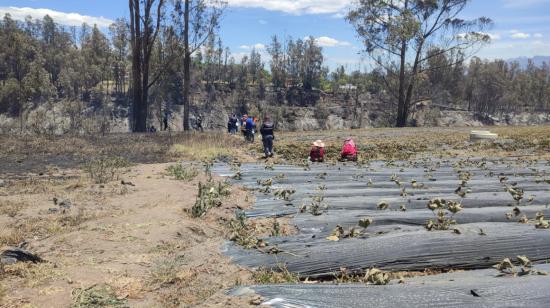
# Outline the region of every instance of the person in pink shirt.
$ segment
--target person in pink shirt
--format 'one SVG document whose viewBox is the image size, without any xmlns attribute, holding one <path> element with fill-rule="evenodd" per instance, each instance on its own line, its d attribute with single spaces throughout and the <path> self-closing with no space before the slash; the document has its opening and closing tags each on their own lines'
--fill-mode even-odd
<svg viewBox="0 0 550 308">
<path fill-rule="evenodd" d="M 354 141 L 351 137 L 347 137 L 345 141 L 342 148 L 341 155 L 341 160 L 344 161 L 357 161 L 357 148 Z"/>
</svg>

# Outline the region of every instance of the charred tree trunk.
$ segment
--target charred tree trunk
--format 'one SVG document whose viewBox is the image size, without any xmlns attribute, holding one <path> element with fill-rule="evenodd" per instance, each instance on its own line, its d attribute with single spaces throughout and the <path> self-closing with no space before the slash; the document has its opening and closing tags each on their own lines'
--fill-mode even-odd
<svg viewBox="0 0 550 308">
<path fill-rule="evenodd" d="M 405 113 L 406 98 L 405 97 L 405 83 L 406 77 L 405 73 L 406 67 L 406 56 L 407 46 L 406 42 L 402 42 L 401 46 L 400 55 L 400 67 L 399 82 L 398 105 L 398 110 L 396 124 L 397 127 L 405 127 L 407 121 Z"/>
<path fill-rule="evenodd" d="M 160 0 L 157 6 L 156 27 L 153 23 L 154 18 L 152 18 L 151 13 L 155 0 L 129 0 L 130 16 L 130 27 L 132 54 L 132 70 L 133 124 L 132 132 L 147 132 L 148 103 L 148 90 L 159 77 L 153 78 L 153 82 L 149 82 L 150 64 L 151 53 L 160 28 L 161 12 L 164 0 Z M 144 4 L 143 15 L 141 13 L 140 2 Z"/>
<path fill-rule="evenodd" d="M 189 116 L 190 114 L 190 80 L 191 82 L 190 73 L 190 68 L 191 56 L 189 44 L 189 11 L 190 9 L 189 4 L 189 0 L 185 0 L 184 17 L 184 47 L 185 51 L 184 60 L 184 82 L 183 101 L 184 105 L 183 128 L 186 132 L 190 130 Z"/>
<path fill-rule="evenodd" d="M 132 132 L 146 132 L 147 115 L 146 111 L 146 101 L 144 101 L 142 82 L 142 40 L 141 27 L 140 4 L 140 0 L 129 0 L 130 16 L 130 29 L 132 53 L 132 100 L 133 98 L 132 107 Z"/>
</svg>

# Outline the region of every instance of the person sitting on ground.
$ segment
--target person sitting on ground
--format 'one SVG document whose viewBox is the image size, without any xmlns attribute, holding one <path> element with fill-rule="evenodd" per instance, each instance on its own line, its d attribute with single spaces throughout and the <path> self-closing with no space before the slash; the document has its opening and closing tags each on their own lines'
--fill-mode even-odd
<svg viewBox="0 0 550 308">
<path fill-rule="evenodd" d="M 313 162 L 323 162 L 324 160 L 324 150 L 325 144 L 320 140 L 315 140 L 317 141 L 313 142 L 312 147 L 310 153 L 310 161 Z"/>
<path fill-rule="evenodd" d="M 274 125 L 273 123 L 270 119 L 270 117 L 266 116 L 262 125 L 260 129 L 260 132 L 262 136 L 262 140 L 264 149 L 265 158 L 272 157 L 273 157 L 274 153 L 273 152 L 273 142 L 275 138 L 274 135 Z"/>
<path fill-rule="evenodd" d="M 152 125 L 149 130 L 150 133 L 155 133 L 157 130 L 155 126 L 153 125 Z"/>
<path fill-rule="evenodd" d="M 342 148 L 341 155 L 341 160 L 344 161 L 357 161 L 357 148 L 352 138 L 348 137 L 345 141 Z"/>
</svg>

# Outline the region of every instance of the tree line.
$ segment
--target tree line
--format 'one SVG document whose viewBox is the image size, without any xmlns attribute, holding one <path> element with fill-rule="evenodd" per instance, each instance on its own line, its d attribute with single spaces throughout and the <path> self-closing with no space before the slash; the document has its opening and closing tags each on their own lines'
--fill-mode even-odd
<svg viewBox="0 0 550 308">
<path fill-rule="evenodd" d="M 371 71 L 350 71 L 338 66 L 333 72 L 327 68 L 322 49 L 313 37 L 298 39 L 274 35 L 265 50 L 251 49 L 249 54 L 236 59 L 217 32 L 225 4 L 210 6 L 204 1 L 129 0 L 129 18 L 119 18 L 106 30 L 84 24 L 80 27 L 67 27 L 57 24 L 49 15 L 38 21 L 29 17 L 24 21 L 16 21 L 6 14 L 0 24 L 0 67 L 0 112 L 23 120 L 25 113 L 47 102 L 54 104 L 69 101 L 84 102 L 88 109 L 102 109 L 111 101 L 125 109 L 135 132 L 145 131 L 151 122 L 166 116 L 178 105 L 184 105 L 183 128 L 191 129 L 190 111 L 193 107 L 192 96 L 195 91 L 206 93 L 205 98 L 210 107 L 220 103 L 220 97 L 232 92 L 245 113 L 251 102 L 265 101 L 274 106 L 290 105 L 315 106 L 322 95 L 330 97 L 344 85 L 353 85 L 354 91 L 372 94 L 379 107 L 387 112 L 392 120 L 388 125 L 403 126 L 410 124 L 409 113 L 416 102 L 430 100 L 436 105 L 451 106 L 480 113 L 539 111 L 550 109 L 550 71 L 548 63 L 538 67 L 531 63 L 525 70 L 517 64 L 499 60 L 487 61 L 472 56 L 477 47 L 489 43 L 489 36 L 483 32 L 491 23 L 490 19 L 483 17 L 470 21 L 455 18 L 467 4 L 467 0 L 405 1 L 397 7 L 386 0 L 362 0 L 348 18 L 364 44 L 364 53 L 370 56 Z"/>
</svg>

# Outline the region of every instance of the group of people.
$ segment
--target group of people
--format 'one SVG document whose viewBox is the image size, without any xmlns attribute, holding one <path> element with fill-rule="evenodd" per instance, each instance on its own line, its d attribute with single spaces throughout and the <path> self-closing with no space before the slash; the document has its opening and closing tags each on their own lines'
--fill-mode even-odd
<svg viewBox="0 0 550 308">
<path fill-rule="evenodd" d="M 345 138 L 345 140 L 340 153 L 340 161 L 357 161 L 357 157 L 358 151 L 354 141 L 351 137 Z M 323 162 L 325 154 L 325 144 L 320 140 L 316 140 L 312 145 L 310 152 L 309 159 L 312 162 Z"/>
<path fill-rule="evenodd" d="M 254 117 L 244 114 L 240 120 L 234 113 L 229 117 L 228 124 L 228 133 L 235 135 L 240 128 L 246 142 L 254 142 L 254 137 L 256 130 L 258 120 Z M 269 116 L 266 116 L 263 121 L 260 130 L 265 158 L 273 157 L 274 153 L 273 148 L 273 144 L 275 139 L 274 130 L 274 125 Z M 340 154 L 340 161 L 357 161 L 357 147 L 354 141 L 351 137 L 347 137 L 344 142 Z M 316 140 L 312 145 L 309 156 L 309 160 L 312 162 L 323 162 L 325 154 L 325 144 L 320 140 Z"/>
</svg>

